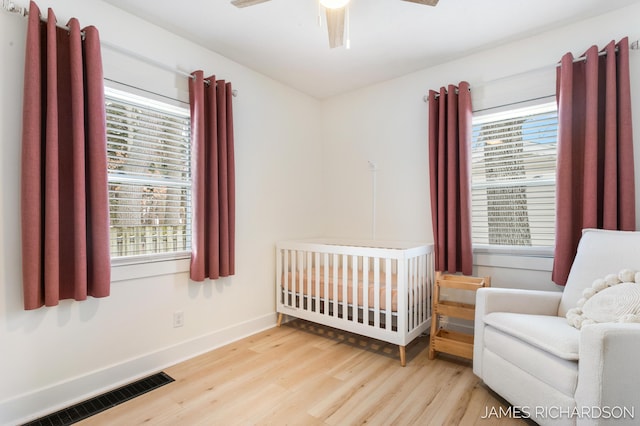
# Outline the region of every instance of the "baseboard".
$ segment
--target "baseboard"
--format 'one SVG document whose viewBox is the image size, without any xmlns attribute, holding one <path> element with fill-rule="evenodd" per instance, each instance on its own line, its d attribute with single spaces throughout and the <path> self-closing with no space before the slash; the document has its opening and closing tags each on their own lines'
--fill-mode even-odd
<svg viewBox="0 0 640 426">
<path fill-rule="evenodd" d="M 0 425 L 14 425 L 27 422 L 85 400 L 191 358 L 275 326 L 276 322 L 276 314 L 269 314 L 254 319 L 147 354 L 44 388 L 8 399 L 0 402 Z"/>
</svg>

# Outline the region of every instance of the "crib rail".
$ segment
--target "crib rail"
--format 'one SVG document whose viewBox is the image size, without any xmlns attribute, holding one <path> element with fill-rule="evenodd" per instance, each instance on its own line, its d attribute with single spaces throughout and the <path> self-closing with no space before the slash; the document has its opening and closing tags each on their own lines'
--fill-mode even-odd
<svg viewBox="0 0 640 426">
<path fill-rule="evenodd" d="M 286 314 L 404 346 L 428 328 L 431 316 L 431 292 L 433 281 L 433 249 L 431 245 L 392 242 L 388 243 L 348 242 L 329 240 L 291 241 L 278 243 L 276 276 L 277 312 Z"/>
</svg>

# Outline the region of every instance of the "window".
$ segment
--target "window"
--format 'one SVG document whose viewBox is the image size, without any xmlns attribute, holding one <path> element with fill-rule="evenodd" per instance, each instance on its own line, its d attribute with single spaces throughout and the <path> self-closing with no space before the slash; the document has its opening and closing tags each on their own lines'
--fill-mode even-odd
<svg viewBox="0 0 640 426">
<path fill-rule="evenodd" d="M 190 204 L 191 192 L 190 169 L 190 115 L 188 109 L 166 104 L 109 88 L 105 88 L 107 124 L 107 138 L 111 257 L 116 258 L 132 256 L 178 257 L 191 249 L 191 209 Z"/>
<path fill-rule="evenodd" d="M 554 245 L 555 227 L 555 188 L 557 133 L 557 111 L 555 103 L 473 117 L 472 150 L 472 238 L 474 246 L 485 245 L 492 247 L 501 246 L 519 246 L 550 247 Z"/>
</svg>

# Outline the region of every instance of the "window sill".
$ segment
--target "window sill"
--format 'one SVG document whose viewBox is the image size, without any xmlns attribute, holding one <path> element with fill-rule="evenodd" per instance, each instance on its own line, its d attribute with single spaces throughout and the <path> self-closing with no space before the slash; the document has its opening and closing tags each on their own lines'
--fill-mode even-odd
<svg viewBox="0 0 640 426">
<path fill-rule="evenodd" d="M 112 260 L 111 275 L 111 282 L 115 282 L 181 273 L 188 272 L 190 267 L 190 256 L 187 252 L 186 256 L 182 255 L 177 258 L 175 255 L 170 258 L 163 257 L 154 259 L 147 256 L 142 256 L 135 258 L 121 258 Z"/>
<path fill-rule="evenodd" d="M 551 272 L 553 268 L 553 248 L 531 247 L 503 247 L 473 246 L 474 260 L 474 264 L 478 266 L 500 268 Z"/>
<path fill-rule="evenodd" d="M 519 246 L 500 246 L 480 244 L 473 244 L 473 254 L 487 254 L 504 255 L 526 257 L 553 258 L 554 252 L 554 247 L 543 247 L 539 246 L 535 247 Z"/>
</svg>

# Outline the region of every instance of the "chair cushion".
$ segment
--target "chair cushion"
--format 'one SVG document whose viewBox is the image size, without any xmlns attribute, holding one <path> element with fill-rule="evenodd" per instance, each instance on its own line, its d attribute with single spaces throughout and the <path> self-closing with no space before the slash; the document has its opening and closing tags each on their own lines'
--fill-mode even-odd
<svg viewBox="0 0 640 426">
<path fill-rule="evenodd" d="M 577 386 L 578 376 L 578 362 L 563 359 L 512 336 L 489 326 L 485 327 L 484 340 L 485 353 L 491 352 L 516 367 L 518 371 L 526 373 L 525 377 L 530 377 L 543 383 L 567 396 L 573 398 Z M 511 387 L 516 387 L 524 385 L 536 387 L 535 383 L 530 382 L 525 385 L 521 377 L 511 377 L 503 379 L 512 382 L 516 380 L 521 383 L 512 383 Z M 505 369 L 501 368 L 497 375 L 505 374 Z"/>
<path fill-rule="evenodd" d="M 484 322 L 508 335 L 511 335 L 531 345 L 541 349 L 563 359 L 572 361 L 579 360 L 579 341 L 580 331 L 569 325 L 564 317 L 540 315 L 535 315 L 501 312 L 493 312 L 484 316 Z"/>
</svg>

